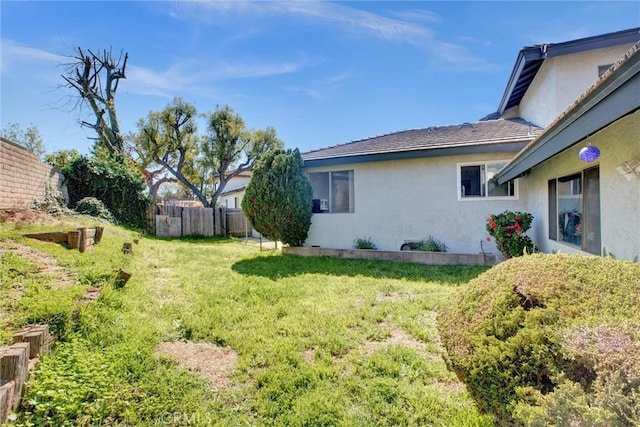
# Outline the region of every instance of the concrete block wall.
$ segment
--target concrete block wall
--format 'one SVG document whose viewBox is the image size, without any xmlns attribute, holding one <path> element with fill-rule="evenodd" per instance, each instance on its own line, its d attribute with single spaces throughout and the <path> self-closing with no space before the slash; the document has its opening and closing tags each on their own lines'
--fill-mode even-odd
<svg viewBox="0 0 640 427">
<path fill-rule="evenodd" d="M 61 171 L 41 162 L 38 157 L 23 147 L 8 140 L 0 137 L 0 209 L 19 208 L 28 208 L 34 200 L 43 200 L 48 187 L 58 191 L 68 200 L 67 188 L 63 184 L 64 178 Z"/>
</svg>

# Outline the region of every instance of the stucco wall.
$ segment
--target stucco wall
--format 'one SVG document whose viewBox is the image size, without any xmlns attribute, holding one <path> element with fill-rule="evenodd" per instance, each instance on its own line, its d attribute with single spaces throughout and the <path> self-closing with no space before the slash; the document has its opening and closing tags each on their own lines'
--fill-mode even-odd
<svg viewBox="0 0 640 427">
<path fill-rule="evenodd" d="M 598 78 L 598 66 L 616 63 L 633 44 L 627 44 L 618 46 L 549 58 L 544 62 L 522 100 L 519 109 L 519 115 L 525 119 L 541 127 L 545 127 L 564 111 L 588 88 L 595 83 Z"/>
<path fill-rule="evenodd" d="M 63 177 L 60 171 L 46 164 L 39 161 L 38 157 L 19 145 L 0 139 L 0 208 L 28 208 L 34 200 L 42 200 L 48 187 L 60 191 L 68 201 L 67 190 L 63 185 Z"/>
<path fill-rule="evenodd" d="M 314 213 L 305 246 L 319 246 L 327 248 L 351 248 L 355 238 L 371 238 L 380 250 L 399 250 L 404 240 L 417 240 L 432 235 L 446 244 L 450 252 L 461 253 L 477 253 L 481 251 L 480 241 L 483 241 L 485 251 L 497 253 L 494 244 L 486 242 L 485 219 L 491 213 L 499 213 L 507 209 L 519 209 L 523 204 L 522 200 L 457 200 L 457 163 L 511 159 L 515 153 L 497 153 L 497 154 L 442 157 L 345 165 L 331 168 L 307 168 L 307 173 L 334 170 L 354 170 L 355 213 Z"/>
<path fill-rule="evenodd" d="M 620 120 L 589 138 L 590 142 L 601 150 L 601 156 L 596 162 L 589 164 L 579 161 L 578 152 L 586 143 L 581 143 L 536 167 L 525 177 L 520 179 L 521 195 L 526 203 L 526 209 L 535 215 L 532 237 L 537 245 L 545 252 L 560 251 L 566 253 L 581 252 L 578 248 L 548 239 L 548 180 L 583 170 L 599 164 L 600 174 L 601 214 L 601 244 L 619 259 L 632 259 L 636 256 L 640 256 L 640 177 L 628 181 L 616 171 L 616 167 L 625 161 L 635 158 L 640 158 L 640 110 L 634 113 Z"/>
</svg>

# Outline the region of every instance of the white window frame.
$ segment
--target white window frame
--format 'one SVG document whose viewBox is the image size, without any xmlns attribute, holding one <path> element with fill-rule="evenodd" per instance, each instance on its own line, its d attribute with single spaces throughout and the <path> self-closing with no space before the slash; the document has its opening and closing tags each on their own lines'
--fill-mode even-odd
<svg viewBox="0 0 640 427">
<path fill-rule="evenodd" d="M 487 166 L 498 164 L 506 164 L 511 160 L 490 160 L 488 161 L 474 161 L 457 163 L 457 174 L 456 178 L 457 194 L 457 201 L 484 201 L 507 200 L 515 200 L 519 199 L 519 190 L 518 179 L 512 180 L 513 184 L 514 196 L 489 196 L 488 186 L 487 188 L 488 180 L 484 180 L 483 184 L 485 191 L 485 196 L 463 196 L 462 170 L 463 167 L 476 166 L 484 166 L 486 172 Z"/>
</svg>

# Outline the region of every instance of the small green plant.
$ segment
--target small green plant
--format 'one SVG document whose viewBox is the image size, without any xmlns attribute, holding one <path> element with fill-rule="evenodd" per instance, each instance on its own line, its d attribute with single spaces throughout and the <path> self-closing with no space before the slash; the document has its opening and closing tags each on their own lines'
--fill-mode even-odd
<svg viewBox="0 0 640 427">
<path fill-rule="evenodd" d="M 492 214 L 487 217 L 486 231 L 495 239 L 497 248 L 504 255 L 505 259 L 521 256 L 527 253 L 533 253 L 536 249 L 531 239 L 526 235 L 526 231 L 530 228 L 533 220 L 533 215 L 529 213 L 505 211 L 500 214 Z M 490 236 L 486 239 L 490 242 Z"/>
<path fill-rule="evenodd" d="M 99 200 L 94 197 L 86 197 L 77 202 L 75 210 L 79 213 L 84 214 L 103 219 L 110 222 L 114 223 L 115 219 L 112 214 L 102 201 Z"/>
<path fill-rule="evenodd" d="M 356 249 L 377 249 L 376 245 L 375 244 L 370 237 L 366 238 L 356 238 L 353 243 L 353 247 Z"/>
<path fill-rule="evenodd" d="M 415 250 L 421 251 L 438 252 L 447 252 L 447 247 L 444 242 L 430 235 L 429 236 L 417 242 L 416 249 Z"/>
<path fill-rule="evenodd" d="M 432 252 L 447 252 L 448 248 L 444 242 L 430 235 L 429 236 L 420 240 L 416 241 L 407 241 L 401 246 L 401 250 L 425 251 Z"/>
</svg>

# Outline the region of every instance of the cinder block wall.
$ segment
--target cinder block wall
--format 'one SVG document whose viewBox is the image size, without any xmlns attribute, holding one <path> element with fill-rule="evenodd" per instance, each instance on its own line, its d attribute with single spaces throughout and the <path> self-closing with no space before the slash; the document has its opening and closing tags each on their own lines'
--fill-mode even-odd
<svg viewBox="0 0 640 427">
<path fill-rule="evenodd" d="M 0 138 L 0 209 L 17 208 L 28 208 L 34 200 L 42 200 L 46 193 L 47 187 L 60 191 L 68 202 L 68 192 L 63 183 L 64 178 L 61 171 L 39 161 L 38 157 L 27 150 L 23 147 L 3 138 Z"/>
</svg>

